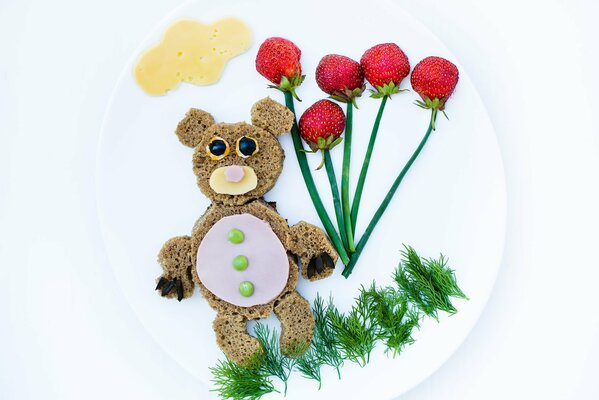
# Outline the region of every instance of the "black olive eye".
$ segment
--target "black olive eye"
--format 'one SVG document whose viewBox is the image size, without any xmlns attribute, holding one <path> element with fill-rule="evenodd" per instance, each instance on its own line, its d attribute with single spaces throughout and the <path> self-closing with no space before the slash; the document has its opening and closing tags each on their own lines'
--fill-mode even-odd
<svg viewBox="0 0 599 400">
<path fill-rule="evenodd" d="M 223 158 L 228 155 L 230 151 L 228 143 L 220 137 L 215 136 L 210 139 L 209 143 L 206 147 L 207 154 L 214 160 L 219 160 Z"/>
<path fill-rule="evenodd" d="M 258 152 L 258 145 L 256 140 L 250 137 L 244 136 L 237 140 L 236 147 L 236 152 L 241 158 L 246 158 L 255 154 Z"/>
<path fill-rule="evenodd" d="M 218 156 L 220 156 L 224 154 L 227 148 L 226 144 L 224 141 L 220 140 L 216 140 L 212 142 L 211 142 L 209 146 L 210 151 L 213 155 Z"/>
</svg>

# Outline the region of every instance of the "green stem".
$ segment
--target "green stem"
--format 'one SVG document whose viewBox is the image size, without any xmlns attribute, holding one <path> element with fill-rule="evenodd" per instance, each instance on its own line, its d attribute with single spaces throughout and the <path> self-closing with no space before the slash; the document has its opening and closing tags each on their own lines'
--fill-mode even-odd
<svg viewBox="0 0 599 400">
<path fill-rule="evenodd" d="M 349 251 L 353 253 L 356 250 L 354 242 L 349 201 L 349 180 L 351 151 L 352 130 L 353 112 L 353 103 L 349 100 L 347 103 L 346 124 L 344 141 L 344 148 L 342 172 L 341 183 L 341 194 L 345 228 L 348 244 Z"/>
<path fill-rule="evenodd" d="M 393 183 L 386 196 L 378 208 L 356 247 L 356 251 L 352 256 L 350 263 L 345 268 L 342 275 L 347 278 L 352 272 L 358 260 L 360 255 L 366 244 L 371 234 L 387 207 L 404 177 L 420 153 L 430 136 L 430 135 L 434 128 L 434 124 L 436 117 L 436 110 L 432 109 L 429 126 L 426 133 L 415 151 Z"/>
<path fill-rule="evenodd" d="M 344 220 L 337 182 L 335 174 L 334 168 L 330 154 L 330 151 L 327 149 L 323 150 L 325 167 L 329 181 L 331 189 L 338 228 L 340 233 L 341 239 L 346 249 L 348 245 L 347 238 L 345 230 Z"/>
<path fill-rule="evenodd" d="M 344 265 L 348 265 L 349 261 L 349 257 L 326 211 L 316 188 L 307 160 L 303 145 L 299 134 L 299 130 L 297 126 L 297 119 L 295 115 L 293 96 L 289 91 L 284 92 L 286 105 L 294 114 L 294 122 L 291 131 L 292 138 L 296 155 L 305 184 L 318 215 L 328 235 L 336 249 Z"/>
<path fill-rule="evenodd" d="M 387 100 L 389 96 L 383 96 L 381 102 L 373 127 L 359 177 L 353 199 L 351 210 L 351 215 L 352 233 L 355 234 L 356 227 L 359 208 L 364 185 L 368 170 L 380 123 Z"/>
</svg>

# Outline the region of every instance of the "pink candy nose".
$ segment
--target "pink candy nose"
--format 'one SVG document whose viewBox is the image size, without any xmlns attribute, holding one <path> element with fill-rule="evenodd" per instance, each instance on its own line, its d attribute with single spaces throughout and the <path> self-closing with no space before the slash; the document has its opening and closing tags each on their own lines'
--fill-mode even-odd
<svg viewBox="0 0 599 400">
<path fill-rule="evenodd" d="M 232 166 L 227 167 L 224 173 L 225 177 L 226 180 L 230 182 L 238 182 L 242 180 L 245 174 L 244 169 L 240 166 L 234 165 L 230 165 Z"/>
</svg>

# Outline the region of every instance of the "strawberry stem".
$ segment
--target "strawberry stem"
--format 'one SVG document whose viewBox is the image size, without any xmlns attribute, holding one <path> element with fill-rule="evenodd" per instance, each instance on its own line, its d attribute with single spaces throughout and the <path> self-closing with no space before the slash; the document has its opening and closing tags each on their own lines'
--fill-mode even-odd
<svg viewBox="0 0 599 400">
<path fill-rule="evenodd" d="M 431 116 L 428 128 L 426 133 L 418 146 L 395 180 L 384 199 L 378 208 L 357 245 L 356 250 L 353 254 L 350 262 L 345 268 L 342 274 L 347 279 L 351 274 L 358 260 L 360 255 L 378 222 L 392 199 L 404 177 L 412 165 L 419 155 L 429 138 L 434 126 L 435 119 L 437 115 L 436 109 L 431 110 Z"/>
<path fill-rule="evenodd" d="M 371 158 L 379 127 L 386 103 L 389 96 L 385 94 L 382 98 L 380 105 L 372 130 L 367 149 L 362 166 L 353 199 L 351 210 L 351 215 L 352 233 L 355 234 L 357 219 L 363 188 L 367 174 Z"/>
<path fill-rule="evenodd" d="M 286 105 L 294 115 L 294 122 L 291 130 L 291 134 L 297 159 L 305 184 L 318 215 L 327 233 L 338 253 L 341 260 L 344 265 L 348 265 L 350 260 L 341 240 L 334 227 L 330 218 L 325 209 L 314 182 L 309 165 L 308 165 L 304 147 L 299 134 L 295 112 L 293 96 L 289 91 L 284 92 Z"/>
<path fill-rule="evenodd" d="M 344 220 L 339 192 L 333 164 L 330 154 L 330 151 L 328 149 L 324 150 L 323 149 L 325 166 L 331 189 L 338 228 L 340 233 L 341 239 L 346 249 L 348 248 L 348 244 L 345 229 Z"/>
<path fill-rule="evenodd" d="M 353 112 L 353 104 L 351 101 L 347 103 L 346 124 L 344 142 L 344 147 L 341 182 L 341 194 L 345 228 L 348 244 L 349 252 L 353 253 L 356 249 L 353 237 L 353 232 L 350 209 L 349 202 L 349 177 L 351 153 L 352 130 Z"/>
<path fill-rule="evenodd" d="M 325 156 L 324 151 L 326 151 L 322 149 L 320 150 L 321 156 L 321 161 L 318 166 L 317 165 L 316 171 L 321 170 L 325 163 Z"/>
</svg>

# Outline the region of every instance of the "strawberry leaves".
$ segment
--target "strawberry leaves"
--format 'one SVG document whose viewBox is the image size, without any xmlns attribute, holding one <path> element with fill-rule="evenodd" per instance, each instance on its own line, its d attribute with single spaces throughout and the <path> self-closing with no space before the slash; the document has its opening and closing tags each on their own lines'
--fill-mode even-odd
<svg viewBox="0 0 599 400">
<path fill-rule="evenodd" d="M 373 98 L 378 99 L 386 96 L 390 98 L 394 94 L 402 92 L 406 92 L 410 90 L 406 89 L 401 89 L 392 81 L 382 86 L 375 86 L 375 90 L 370 89 L 370 97 Z"/>
<path fill-rule="evenodd" d="M 296 95 L 295 88 L 301 85 L 305 79 L 305 75 L 295 76 L 290 79 L 283 75 L 281 78 L 281 81 L 279 85 L 268 85 L 269 89 L 270 88 L 276 89 L 282 92 L 290 92 L 294 98 L 298 101 L 303 101 Z"/>
</svg>

